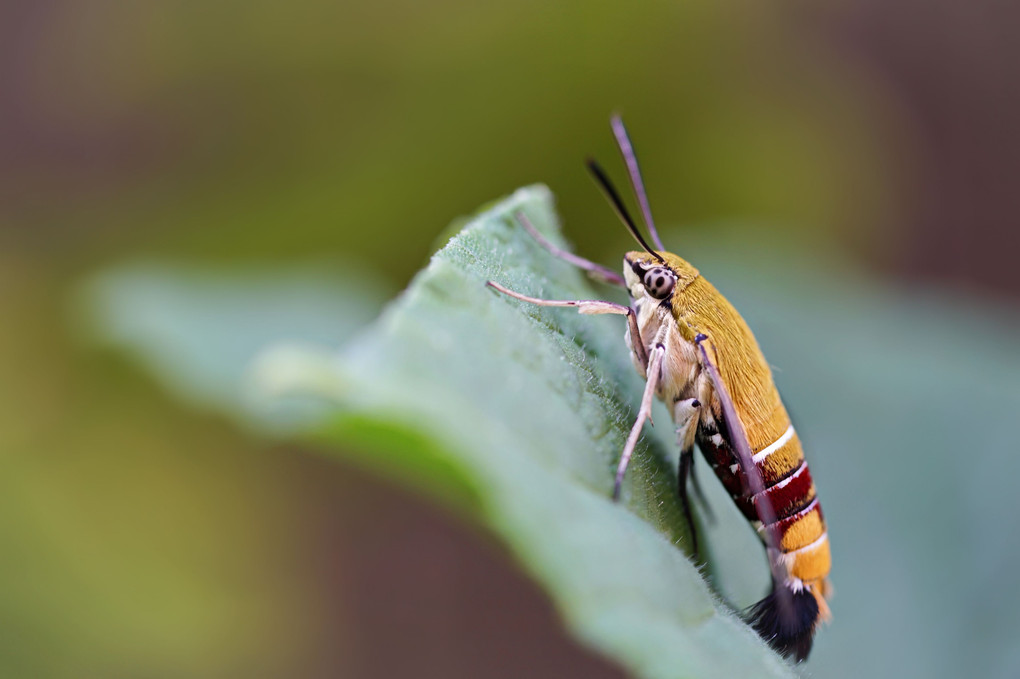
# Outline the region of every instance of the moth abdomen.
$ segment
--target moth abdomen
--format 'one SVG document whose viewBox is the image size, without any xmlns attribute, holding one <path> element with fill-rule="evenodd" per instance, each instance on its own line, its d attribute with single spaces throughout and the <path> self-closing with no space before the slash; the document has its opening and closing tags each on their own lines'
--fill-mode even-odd
<svg viewBox="0 0 1020 679">
<path fill-rule="evenodd" d="M 723 422 L 722 433 L 709 433 L 715 430 L 707 426 L 699 430 L 697 442 L 705 458 L 746 519 L 754 525 L 762 539 L 770 528 L 782 555 L 780 559 L 788 574 L 787 584 L 793 613 L 781 614 L 776 608 L 780 599 L 774 591 L 749 610 L 748 621 L 779 652 L 801 660 L 807 656 L 815 628 L 830 615 L 824 597 L 828 588 L 826 580 L 830 566 L 829 547 L 824 519 L 810 471 L 792 426 L 787 423 L 784 431 L 769 444 L 754 452 L 752 459 L 762 482 L 763 490 L 753 495 L 749 494 L 745 471 L 741 469 L 727 439 L 728 433 Z M 772 511 L 772 522 L 762 525 L 760 508 L 767 503 Z"/>
</svg>

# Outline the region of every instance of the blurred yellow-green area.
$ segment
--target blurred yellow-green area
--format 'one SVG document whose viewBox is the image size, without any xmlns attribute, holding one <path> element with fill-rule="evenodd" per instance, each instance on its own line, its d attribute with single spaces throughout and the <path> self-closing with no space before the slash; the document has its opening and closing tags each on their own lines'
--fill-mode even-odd
<svg viewBox="0 0 1020 679">
<path fill-rule="evenodd" d="M 719 224 L 750 224 L 775 242 L 850 259 L 884 285 L 900 284 L 1015 302 L 1020 291 L 1016 228 L 1020 49 L 1011 38 L 1018 12 L 1007 4 L 864 0 L 820 5 L 742 0 L 622 3 L 549 2 L 263 2 L 7 0 L 0 9 L 0 455 L 0 677 L 457 676 L 617 676 L 617 670 L 568 641 L 546 602 L 488 540 L 417 498 L 301 449 L 277 449 L 169 396 L 124 356 L 89 343 L 75 318 L 75 290 L 94 273 L 120 261 L 182 261 L 205 267 L 291 267 L 309 261 L 373 274 L 366 300 L 383 299 L 409 282 L 451 220 L 524 184 L 541 181 L 554 190 L 567 233 L 588 257 L 613 265 L 630 243 L 583 172 L 583 158 L 594 154 L 622 178 L 607 121 L 620 111 L 632 132 L 658 220 L 707 235 Z M 414 580 L 393 565 L 415 563 Z"/>
</svg>

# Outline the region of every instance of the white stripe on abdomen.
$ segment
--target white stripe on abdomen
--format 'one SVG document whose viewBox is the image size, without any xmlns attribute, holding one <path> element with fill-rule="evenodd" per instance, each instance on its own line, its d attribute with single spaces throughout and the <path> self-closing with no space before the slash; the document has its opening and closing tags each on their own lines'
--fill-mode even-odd
<svg viewBox="0 0 1020 679">
<path fill-rule="evenodd" d="M 757 464 L 766 459 L 768 456 L 782 448 L 795 434 L 794 428 L 791 424 L 784 434 L 771 444 L 759 452 L 754 454 L 752 458 L 753 462 Z"/>
</svg>

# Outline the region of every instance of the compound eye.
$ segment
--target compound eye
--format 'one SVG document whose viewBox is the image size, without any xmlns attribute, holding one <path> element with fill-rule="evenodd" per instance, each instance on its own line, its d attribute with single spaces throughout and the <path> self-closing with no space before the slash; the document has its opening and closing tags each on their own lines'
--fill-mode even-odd
<svg viewBox="0 0 1020 679">
<path fill-rule="evenodd" d="M 644 275 L 643 280 L 643 284 L 648 294 L 657 299 L 664 299 L 670 295 L 674 288 L 676 279 L 673 273 L 664 267 L 655 267 L 648 270 Z"/>
</svg>

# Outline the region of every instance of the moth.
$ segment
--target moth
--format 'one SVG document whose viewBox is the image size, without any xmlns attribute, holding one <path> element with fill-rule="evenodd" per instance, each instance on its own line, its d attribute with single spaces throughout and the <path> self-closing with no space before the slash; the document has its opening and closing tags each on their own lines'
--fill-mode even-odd
<svg viewBox="0 0 1020 679">
<path fill-rule="evenodd" d="M 778 652 L 799 662 L 807 658 L 818 626 L 831 617 L 828 606 L 831 558 L 826 526 L 801 444 L 774 383 L 770 369 L 750 329 L 735 308 L 688 262 L 665 249 L 656 230 L 635 151 L 621 119 L 615 115 L 610 123 L 655 250 L 648 245 L 605 172 L 594 160 L 587 160 L 588 169 L 615 212 L 642 249 L 625 253 L 622 274 L 560 249 L 544 238 L 521 212 L 516 215 L 521 226 L 546 249 L 605 283 L 625 287 L 630 299 L 628 306 L 600 300 L 548 300 L 525 296 L 489 280 L 488 285 L 503 294 L 540 306 L 572 307 L 582 314 L 615 314 L 627 317 L 625 339 L 636 369 L 646 382 L 637 417 L 623 449 L 615 477 L 613 499 L 619 500 L 621 484 L 655 397 L 661 398 L 673 416 L 679 444 L 678 487 L 682 508 L 689 526 L 695 555 L 698 549 L 688 490 L 689 481 L 696 495 L 701 494 L 692 470 L 695 444 L 763 542 L 772 576 L 771 592 L 747 612 L 748 623 Z"/>
</svg>

